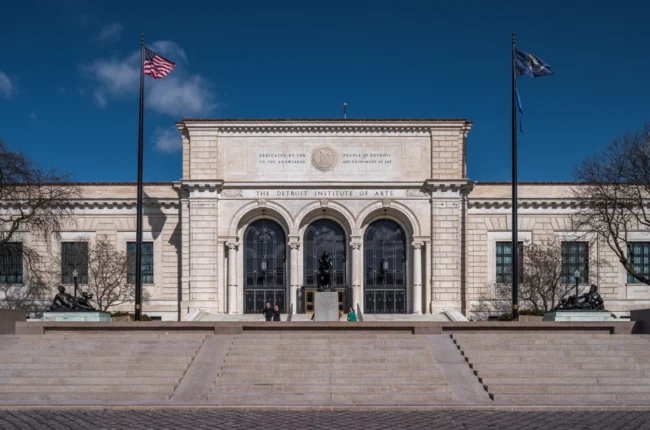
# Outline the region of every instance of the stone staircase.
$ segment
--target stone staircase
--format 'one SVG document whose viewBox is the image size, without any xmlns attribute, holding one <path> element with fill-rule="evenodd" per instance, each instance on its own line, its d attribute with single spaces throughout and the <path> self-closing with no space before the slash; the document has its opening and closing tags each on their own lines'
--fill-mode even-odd
<svg viewBox="0 0 650 430">
<path fill-rule="evenodd" d="M 206 336 L 198 334 L 79 333 L 39 335 L 0 335 L 0 403 L 55 402 L 81 401 L 85 402 L 128 401 L 165 401 L 169 399 Z"/>
<path fill-rule="evenodd" d="M 436 402 L 446 402 L 454 400 L 450 390 L 432 354 L 431 347 L 425 337 L 407 332 L 338 332 L 334 331 L 320 332 L 298 331 L 276 332 L 269 331 L 236 335 L 207 400 L 221 404 L 271 404 L 276 403 L 289 404 L 312 403 L 329 404 L 333 403 L 356 404 L 390 404 Z"/>
<path fill-rule="evenodd" d="M 650 336 L 567 332 L 524 332 L 514 333 L 484 332 L 475 334 L 453 333 L 452 338 L 494 401 L 516 403 L 574 403 L 636 402 L 647 403 L 650 399 Z"/>
</svg>

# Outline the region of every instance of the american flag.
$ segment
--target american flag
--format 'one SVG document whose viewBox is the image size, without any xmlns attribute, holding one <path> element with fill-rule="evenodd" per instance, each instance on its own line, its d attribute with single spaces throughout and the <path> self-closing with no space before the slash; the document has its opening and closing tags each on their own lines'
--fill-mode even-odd
<svg viewBox="0 0 650 430">
<path fill-rule="evenodd" d="M 147 75 L 152 75 L 154 79 L 162 78 L 167 76 L 171 70 L 175 70 L 175 63 L 163 57 L 151 50 L 145 47 L 144 74 Z"/>
</svg>

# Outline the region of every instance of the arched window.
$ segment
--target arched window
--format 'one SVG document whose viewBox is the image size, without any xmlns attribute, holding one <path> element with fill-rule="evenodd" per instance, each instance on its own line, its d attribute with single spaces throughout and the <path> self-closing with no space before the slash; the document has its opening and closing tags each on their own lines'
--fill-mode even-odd
<svg viewBox="0 0 650 430">
<path fill-rule="evenodd" d="M 406 238 L 403 229 L 394 221 L 387 219 L 383 219 L 374 222 L 367 228 L 364 239 L 364 272 L 365 280 L 364 287 L 365 313 L 406 313 Z"/>
<path fill-rule="evenodd" d="M 337 223 L 328 219 L 321 219 L 312 223 L 307 229 L 305 233 L 304 246 L 304 286 L 313 287 L 317 286 L 317 281 L 318 259 L 326 250 L 333 259 L 333 272 L 332 281 L 334 287 L 341 286 L 346 286 L 346 237 L 343 228 Z"/>
<path fill-rule="evenodd" d="M 279 305 L 282 312 L 285 308 L 286 274 L 286 241 L 285 234 L 282 228 L 277 222 L 267 219 L 261 219 L 252 223 L 246 230 L 244 237 L 245 252 L 244 257 L 244 276 L 245 312 L 250 313 L 261 312 L 266 302 Z"/>
</svg>

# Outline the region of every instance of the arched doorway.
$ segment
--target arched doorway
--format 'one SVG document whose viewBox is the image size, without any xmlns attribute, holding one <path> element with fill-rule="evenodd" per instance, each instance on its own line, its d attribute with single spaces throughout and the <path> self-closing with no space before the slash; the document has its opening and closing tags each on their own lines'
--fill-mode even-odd
<svg viewBox="0 0 650 430">
<path fill-rule="evenodd" d="M 279 305 L 281 310 L 285 313 L 286 305 L 285 301 L 286 285 L 286 238 L 284 230 L 277 222 L 269 219 L 260 219 L 249 225 L 245 232 L 244 239 L 245 252 L 244 257 L 244 313 L 260 313 L 266 302 Z"/>
<path fill-rule="evenodd" d="M 399 224 L 389 219 L 381 219 L 370 224 L 366 230 L 364 238 L 364 297 L 366 313 L 406 313 L 406 287 L 407 283 L 406 276 L 406 237 L 404 231 Z"/>
<path fill-rule="evenodd" d="M 317 288 L 317 282 L 318 260 L 326 250 L 332 258 L 333 262 L 332 284 L 339 293 L 339 306 L 342 311 L 350 300 L 347 293 L 347 250 L 346 235 L 341 225 L 331 219 L 319 219 L 310 224 L 305 231 L 303 246 L 304 269 L 303 274 L 304 298 L 303 311 L 309 313 L 313 312 L 314 294 Z"/>
</svg>

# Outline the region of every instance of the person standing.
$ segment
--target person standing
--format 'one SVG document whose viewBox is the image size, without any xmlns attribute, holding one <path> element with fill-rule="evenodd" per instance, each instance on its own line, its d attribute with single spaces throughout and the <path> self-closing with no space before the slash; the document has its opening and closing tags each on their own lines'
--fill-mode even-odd
<svg viewBox="0 0 650 430">
<path fill-rule="evenodd" d="M 267 302 L 264 309 L 263 308 L 262 312 L 265 316 L 266 321 L 272 321 L 274 313 L 274 310 L 269 302 Z"/>
<path fill-rule="evenodd" d="M 272 321 L 281 321 L 280 314 L 280 310 L 279 305 L 276 304 L 274 308 Z"/>
<path fill-rule="evenodd" d="M 352 322 L 357 322 L 357 317 L 356 313 L 351 306 L 347 315 L 347 321 Z"/>
</svg>

